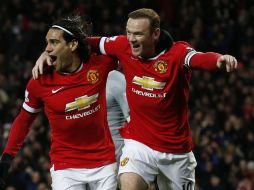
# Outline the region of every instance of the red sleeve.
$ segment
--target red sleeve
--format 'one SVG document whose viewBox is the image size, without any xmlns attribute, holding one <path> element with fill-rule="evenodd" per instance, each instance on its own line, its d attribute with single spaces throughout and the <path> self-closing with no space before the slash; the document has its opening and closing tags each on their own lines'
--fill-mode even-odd
<svg viewBox="0 0 254 190">
<path fill-rule="evenodd" d="M 23 109 L 22 109 L 19 114 L 14 121 L 12 125 L 8 139 L 7 144 L 5 148 L 3 153 L 6 153 L 11 155 L 14 157 L 20 149 L 29 131 L 31 125 L 35 119 L 37 115 L 38 114 L 33 114 L 28 112 Z"/>
<path fill-rule="evenodd" d="M 190 61 L 190 67 L 193 69 L 199 69 L 212 71 L 214 70 L 218 70 L 218 68 L 216 64 L 217 60 L 221 55 L 222 54 L 212 52 L 208 52 L 206 53 L 197 53 L 194 55 L 192 57 Z"/>
<path fill-rule="evenodd" d="M 87 40 L 89 44 L 91 47 L 92 52 L 99 53 L 100 53 L 99 46 L 100 41 L 101 37 L 88 37 Z"/>
</svg>

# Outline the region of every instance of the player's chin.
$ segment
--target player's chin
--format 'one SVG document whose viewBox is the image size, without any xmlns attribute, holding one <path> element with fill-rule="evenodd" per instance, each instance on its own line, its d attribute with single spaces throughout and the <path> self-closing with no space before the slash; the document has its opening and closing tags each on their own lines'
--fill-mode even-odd
<svg viewBox="0 0 254 190">
<path fill-rule="evenodd" d="M 141 55 L 141 51 L 140 50 L 136 48 L 132 48 L 132 54 L 135 56 L 140 56 Z"/>
</svg>

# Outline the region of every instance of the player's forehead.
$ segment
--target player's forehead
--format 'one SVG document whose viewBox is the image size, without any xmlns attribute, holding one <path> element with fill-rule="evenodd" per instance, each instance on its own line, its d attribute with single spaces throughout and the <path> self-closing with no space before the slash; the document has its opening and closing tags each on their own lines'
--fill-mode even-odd
<svg viewBox="0 0 254 190">
<path fill-rule="evenodd" d="M 51 39 L 59 40 L 63 39 L 63 31 L 61 29 L 51 28 L 50 28 L 47 33 L 46 38 L 46 40 L 51 40 L 49 39 L 53 40 Z"/>
<path fill-rule="evenodd" d="M 138 18 L 132 19 L 134 18 L 129 18 L 126 25 L 126 30 L 130 32 L 140 32 L 149 31 L 150 27 L 150 22 L 148 18 Z"/>
</svg>

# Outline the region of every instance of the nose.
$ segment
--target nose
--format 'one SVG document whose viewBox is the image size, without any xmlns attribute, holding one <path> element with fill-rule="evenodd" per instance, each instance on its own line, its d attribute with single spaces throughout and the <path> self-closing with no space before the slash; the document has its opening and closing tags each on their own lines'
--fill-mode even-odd
<svg viewBox="0 0 254 190">
<path fill-rule="evenodd" d="M 135 35 L 131 34 L 128 35 L 128 40 L 131 42 L 135 42 L 136 40 Z"/>
<path fill-rule="evenodd" d="M 45 49 L 45 51 L 49 52 L 53 51 L 53 49 L 50 43 L 48 43 Z"/>
</svg>

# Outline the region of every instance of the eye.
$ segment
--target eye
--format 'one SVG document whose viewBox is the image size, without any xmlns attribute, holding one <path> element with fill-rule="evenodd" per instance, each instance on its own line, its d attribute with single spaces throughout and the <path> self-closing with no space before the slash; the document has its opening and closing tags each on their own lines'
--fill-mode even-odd
<svg viewBox="0 0 254 190">
<path fill-rule="evenodd" d="M 58 41 L 54 40 L 50 43 L 54 46 L 56 46 L 58 43 Z"/>
</svg>

